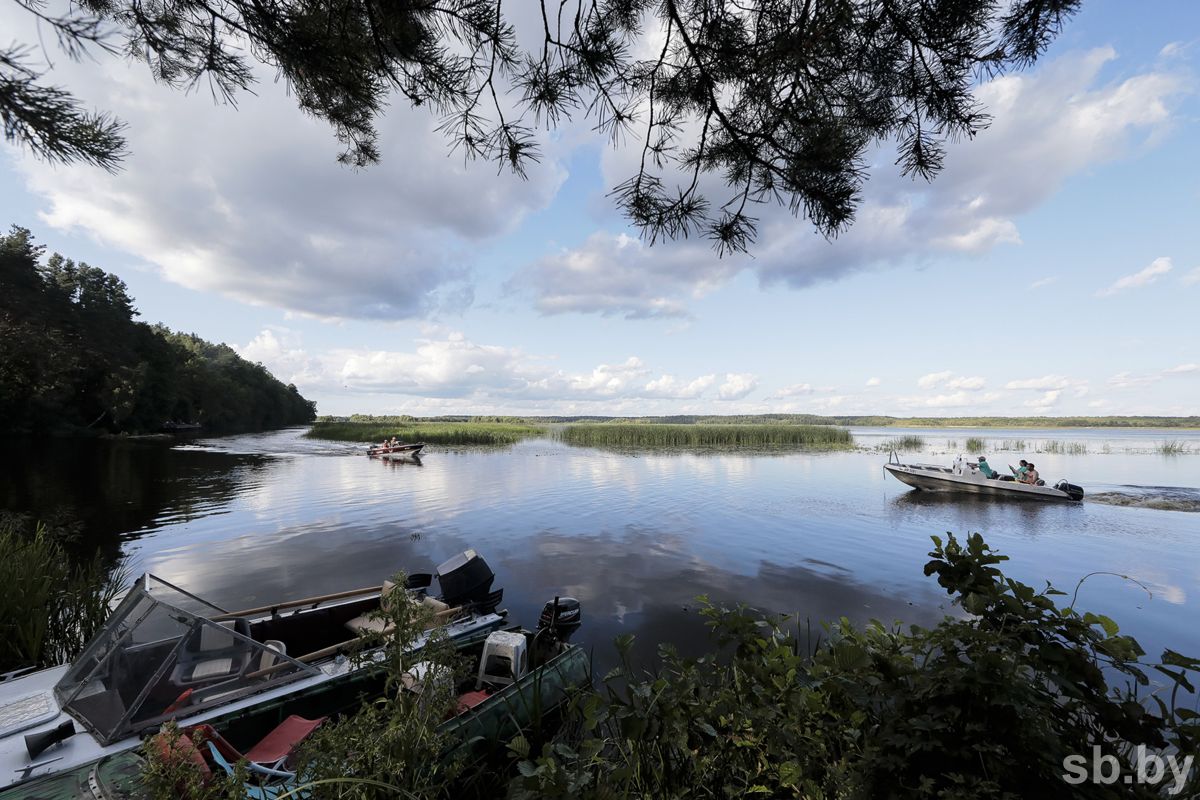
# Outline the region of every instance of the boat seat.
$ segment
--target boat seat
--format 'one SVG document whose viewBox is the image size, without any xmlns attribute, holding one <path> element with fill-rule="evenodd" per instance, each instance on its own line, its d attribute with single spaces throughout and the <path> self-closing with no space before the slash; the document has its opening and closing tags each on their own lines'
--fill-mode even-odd
<svg viewBox="0 0 1200 800">
<path fill-rule="evenodd" d="M 369 612 L 348 621 L 344 626 L 357 634 L 386 634 L 394 628 L 393 623 L 385 616 L 388 609 L 387 596 L 396 586 L 389 581 L 384 583 L 384 589 L 381 593 L 381 610 L 385 613 Z M 453 608 L 441 601 L 425 595 L 420 603 L 432 612 L 432 618 L 424 629 L 429 630 L 444 624 L 461 610 L 457 607 Z"/>
<path fill-rule="evenodd" d="M 251 634 L 249 624 L 245 619 L 239 618 L 232 621 L 217 623 L 220 627 L 204 624 L 192 635 L 181 654 L 172 674 L 172 684 L 183 687 L 205 684 L 239 675 L 247 668 L 253 655 L 251 644 L 225 632 L 222 628 L 249 638 Z"/>
<path fill-rule="evenodd" d="M 262 652 L 257 670 L 262 670 L 270 668 L 280 661 L 278 655 L 286 655 L 286 644 L 278 640 L 267 640 L 263 642 L 266 649 Z"/>
</svg>

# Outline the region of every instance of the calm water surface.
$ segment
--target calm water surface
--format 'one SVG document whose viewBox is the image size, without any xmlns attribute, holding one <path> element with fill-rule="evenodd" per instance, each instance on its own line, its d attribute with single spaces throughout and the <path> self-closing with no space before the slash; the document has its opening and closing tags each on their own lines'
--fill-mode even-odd
<svg viewBox="0 0 1200 800">
<path fill-rule="evenodd" d="M 608 663 L 613 635 L 635 632 L 643 656 L 664 640 L 693 652 L 703 645 L 704 629 L 694 612 L 696 595 L 823 619 L 934 621 L 947 609 L 945 594 L 921 573 L 933 533 L 982 531 L 990 544 L 1011 557 L 1008 573 L 1037 587 L 1048 581 L 1070 592 L 1083 575 L 1099 571 L 1130 575 L 1149 589 L 1103 574 L 1087 580 L 1078 605 L 1114 617 L 1152 653 L 1164 646 L 1200 654 L 1200 514 L 1103 504 L 1056 505 L 916 494 L 883 472 L 886 453 L 871 450 L 905 431 L 855 429 L 860 451 L 839 453 L 625 453 L 569 447 L 550 439 L 531 440 L 506 449 L 431 449 L 421 465 L 368 460 L 357 446 L 304 439 L 302 429 L 206 440 L 184 445 L 92 443 L 9 461 L 0 473 L 0 505 L 39 511 L 58 508 L 85 519 L 87 535 L 121 556 L 130 575 L 148 570 L 228 609 L 378 583 L 396 570 L 424 571 L 464 548 L 475 548 L 487 558 L 505 591 L 505 604 L 517 620 L 532 624 L 542 603 L 557 593 L 580 598 L 586 619 L 581 639 L 594 645 L 598 662 Z M 1089 490 L 1200 501 L 1200 433 L 1152 431 L 922 431 L 928 446 L 906 460 L 948 463 L 968 435 L 986 438 L 993 466 L 1033 459 L 1049 484 L 1064 476 Z M 1194 454 L 1163 456 L 1152 451 L 1164 438 L 1183 441 Z M 1071 442 L 1087 454 L 1038 453 L 1048 441 Z"/>
</svg>

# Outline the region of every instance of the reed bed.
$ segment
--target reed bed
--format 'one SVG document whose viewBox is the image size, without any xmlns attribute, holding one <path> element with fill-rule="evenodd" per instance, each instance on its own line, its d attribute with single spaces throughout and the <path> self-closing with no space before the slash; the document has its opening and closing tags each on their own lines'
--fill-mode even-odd
<svg viewBox="0 0 1200 800">
<path fill-rule="evenodd" d="M 853 438 L 848 431 L 830 426 L 749 424 L 745 425 L 701 424 L 600 424 L 569 425 L 559 435 L 562 440 L 572 445 L 603 447 L 713 448 L 717 447 L 759 448 L 784 446 L 829 449 L 847 449 L 853 447 Z"/>
<path fill-rule="evenodd" d="M 1021 452 L 1025 451 L 1027 449 L 1025 440 L 1021 439 L 1004 439 L 995 449 L 1002 451 Z"/>
<path fill-rule="evenodd" d="M 58 532 L 39 523 L 35 526 L 15 515 L 3 515 L 0 523 L 0 672 L 31 665 L 42 668 L 55 666 L 76 657 L 110 614 L 110 605 L 125 580 L 121 571 L 111 573 L 98 557 L 84 562 L 70 556 Z"/>
<path fill-rule="evenodd" d="M 1159 443 L 1155 448 L 1155 452 L 1164 455 L 1179 455 L 1189 452 L 1188 444 L 1176 440 L 1170 440 Z"/>
<path fill-rule="evenodd" d="M 1040 448 L 1040 452 L 1051 454 L 1076 455 L 1086 455 L 1089 451 L 1086 443 L 1078 442 L 1063 442 L 1055 440 L 1043 441 Z"/>
<path fill-rule="evenodd" d="M 965 448 L 968 453 L 982 453 L 986 448 L 986 440 L 978 437 L 968 437 L 965 442 Z"/>
<path fill-rule="evenodd" d="M 523 439 L 544 434 L 545 428 L 516 423 L 474 422 L 418 422 L 412 421 L 396 423 L 380 422 L 341 422 L 317 421 L 305 435 L 309 438 L 339 441 L 378 443 L 393 436 L 402 441 L 411 443 L 420 442 L 439 445 L 510 445 Z"/>
<path fill-rule="evenodd" d="M 924 439 L 920 436 L 911 434 L 894 438 L 889 440 L 883 445 L 883 449 L 887 450 L 904 451 L 922 450 L 925 445 Z"/>
</svg>

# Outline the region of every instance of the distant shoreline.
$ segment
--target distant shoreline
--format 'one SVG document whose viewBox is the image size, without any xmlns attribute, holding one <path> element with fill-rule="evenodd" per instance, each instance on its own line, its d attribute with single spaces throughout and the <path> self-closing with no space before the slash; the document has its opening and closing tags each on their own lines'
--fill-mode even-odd
<svg viewBox="0 0 1200 800">
<path fill-rule="evenodd" d="M 833 425 L 847 427 L 879 427 L 945 429 L 994 428 L 1015 429 L 1063 429 L 1082 428 L 1200 430 L 1200 416 L 1172 417 L 1163 416 L 1047 417 L 902 417 L 863 415 L 829 416 L 802 414 L 714 415 L 628 416 L 529 416 L 451 415 L 428 417 L 355 415 L 346 417 L 322 416 L 318 422 L 370 423 L 380 425 L 398 425 L 418 423 L 488 423 L 531 425 L 574 423 L 751 425 L 756 424 L 774 424 Z"/>
</svg>

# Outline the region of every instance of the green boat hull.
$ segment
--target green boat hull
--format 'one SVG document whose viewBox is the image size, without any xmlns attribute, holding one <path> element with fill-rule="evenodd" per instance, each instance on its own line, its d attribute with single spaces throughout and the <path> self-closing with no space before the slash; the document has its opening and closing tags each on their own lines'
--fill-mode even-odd
<svg viewBox="0 0 1200 800">
<path fill-rule="evenodd" d="M 590 659 L 581 647 L 569 644 L 558 656 L 467 712 L 443 724 L 440 729 L 455 743 L 448 755 L 474 758 L 505 746 L 514 735 L 563 708 L 573 690 L 591 684 Z M 381 671 L 366 669 L 337 682 L 324 685 L 306 694 L 263 704 L 219 720 L 215 725 L 228 738 L 251 741 L 261 738 L 289 715 L 299 713 L 309 717 L 333 716 L 352 711 L 368 699 L 382 693 L 384 682 Z M 0 793 L 2 800 L 149 800 L 140 779 L 144 761 L 137 751 L 126 751 L 74 770 L 27 783 Z"/>
</svg>

